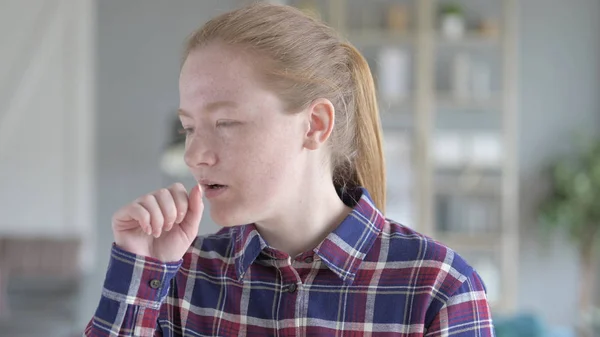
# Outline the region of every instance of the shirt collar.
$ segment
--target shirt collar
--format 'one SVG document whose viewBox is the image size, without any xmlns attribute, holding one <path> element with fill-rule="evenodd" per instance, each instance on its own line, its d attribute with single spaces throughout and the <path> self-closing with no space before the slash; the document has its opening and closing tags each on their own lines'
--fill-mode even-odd
<svg viewBox="0 0 600 337">
<path fill-rule="evenodd" d="M 379 210 L 375 207 L 369 193 L 363 188 L 347 189 L 342 194 L 342 198 L 345 204 L 354 207 L 350 213 L 335 230 L 328 235 L 314 251 L 322 260 L 324 264 L 342 279 L 347 285 L 353 282 L 360 264 L 372 246 L 382 229 L 385 219 Z M 235 235 L 234 248 L 234 257 L 236 272 L 239 280 L 241 280 L 249 267 L 264 249 L 269 247 L 260 235 L 254 223 L 237 227 Z"/>
<path fill-rule="evenodd" d="M 237 277 L 239 282 L 243 278 L 250 265 L 254 262 L 261 252 L 264 249 L 268 247 L 268 245 L 260 235 L 255 224 L 247 224 L 249 225 L 244 225 L 234 228 L 234 259 Z"/>
</svg>

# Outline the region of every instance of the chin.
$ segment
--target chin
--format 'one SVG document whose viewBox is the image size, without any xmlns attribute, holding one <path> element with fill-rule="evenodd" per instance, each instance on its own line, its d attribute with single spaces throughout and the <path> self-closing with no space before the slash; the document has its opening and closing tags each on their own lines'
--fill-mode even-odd
<svg viewBox="0 0 600 337">
<path fill-rule="evenodd" d="M 223 214 L 223 212 L 213 211 L 215 210 L 211 209 L 210 214 L 211 218 L 218 226 L 225 227 L 232 227 L 238 225 L 235 221 L 233 221 L 234 216 L 233 218 L 232 216 Z"/>
<path fill-rule="evenodd" d="M 264 198 L 259 195 L 243 196 L 238 196 L 230 194 L 207 200 L 210 212 L 210 216 L 215 223 L 222 227 L 231 227 L 248 224 L 258 223 L 267 219 L 271 218 L 276 210 L 276 201 L 271 198 Z"/>
<path fill-rule="evenodd" d="M 218 225 L 222 227 L 231 227 L 250 223 L 254 222 L 251 218 L 244 213 L 241 209 L 233 209 L 229 207 L 221 207 L 211 204 L 210 209 L 210 215 L 213 221 Z"/>
</svg>

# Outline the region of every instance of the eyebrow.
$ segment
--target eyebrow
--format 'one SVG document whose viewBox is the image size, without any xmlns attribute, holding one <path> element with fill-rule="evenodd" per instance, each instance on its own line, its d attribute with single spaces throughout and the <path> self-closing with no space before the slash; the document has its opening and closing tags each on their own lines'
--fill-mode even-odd
<svg viewBox="0 0 600 337">
<path fill-rule="evenodd" d="M 217 102 L 213 102 L 206 105 L 203 110 L 209 112 L 213 112 L 222 108 L 237 108 L 238 104 L 232 101 L 215 101 Z M 190 117 L 190 114 L 184 110 L 180 109 L 178 109 L 178 115 Z"/>
</svg>

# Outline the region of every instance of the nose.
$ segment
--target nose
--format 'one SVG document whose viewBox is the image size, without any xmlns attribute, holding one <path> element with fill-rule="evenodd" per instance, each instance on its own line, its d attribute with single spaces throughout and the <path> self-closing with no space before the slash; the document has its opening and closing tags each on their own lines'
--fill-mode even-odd
<svg viewBox="0 0 600 337">
<path fill-rule="evenodd" d="M 184 159 L 188 167 L 193 168 L 203 166 L 212 166 L 216 164 L 217 160 L 216 153 L 208 140 L 197 136 L 190 136 L 186 141 L 186 145 L 185 150 Z"/>
</svg>

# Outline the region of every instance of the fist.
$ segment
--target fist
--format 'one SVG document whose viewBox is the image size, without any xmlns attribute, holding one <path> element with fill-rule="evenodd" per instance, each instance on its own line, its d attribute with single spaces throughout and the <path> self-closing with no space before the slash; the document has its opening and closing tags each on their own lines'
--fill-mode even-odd
<svg viewBox="0 0 600 337">
<path fill-rule="evenodd" d="M 181 183 L 176 183 L 168 188 L 164 188 L 142 196 L 117 211 L 112 217 L 112 228 L 116 245 L 125 250 L 135 254 L 154 258 L 166 262 L 174 262 L 181 259 L 197 235 L 200 222 L 204 208 L 200 186 L 195 186 L 189 193 Z"/>
</svg>

